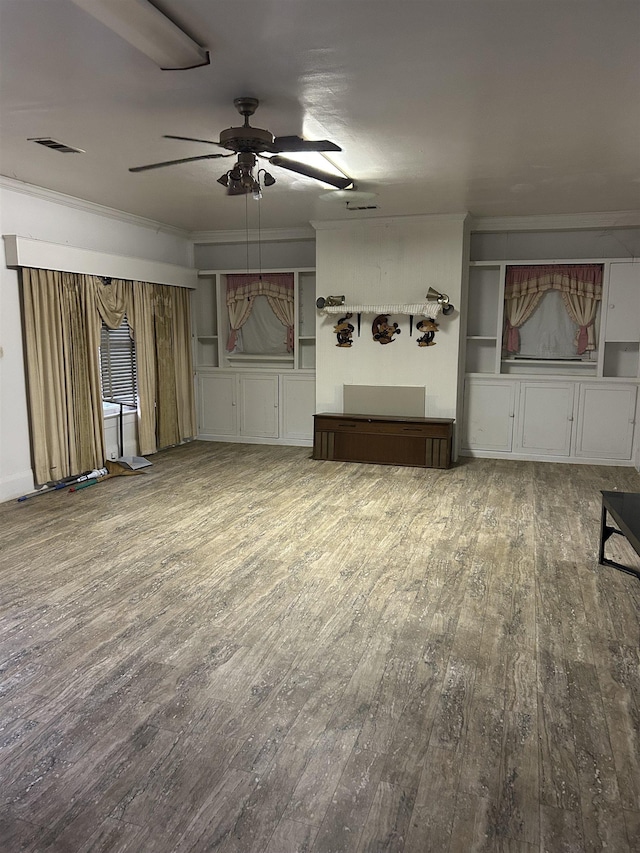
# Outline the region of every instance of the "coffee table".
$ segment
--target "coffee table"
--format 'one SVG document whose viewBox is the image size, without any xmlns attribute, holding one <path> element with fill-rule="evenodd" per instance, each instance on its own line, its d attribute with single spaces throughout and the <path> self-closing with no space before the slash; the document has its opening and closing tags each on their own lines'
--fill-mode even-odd
<svg viewBox="0 0 640 853">
<path fill-rule="evenodd" d="M 636 576 L 640 579 L 640 570 L 620 564 L 605 557 L 605 544 L 612 534 L 623 535 L 638 555 L 640 555 L 640 493 L 631 493 L 612 491 L 602 491 L 602 506 L 599 555 L 599 564 L 611 566 Z M 607 512 L 619 527 L 613 527 L 607 524 Z"/>
</svg>

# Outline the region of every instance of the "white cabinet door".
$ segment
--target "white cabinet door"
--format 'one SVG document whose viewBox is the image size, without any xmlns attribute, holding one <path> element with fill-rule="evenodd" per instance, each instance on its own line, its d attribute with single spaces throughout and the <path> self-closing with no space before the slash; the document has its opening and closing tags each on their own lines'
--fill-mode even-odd
<svg viewBox="0 0 640 853">
<path fill-rule="evenodd" d="M 633 385 L 620 385 L 604 387 L 598 384 L 583 383 L 580 387 L 575 455 L 583 457 L 592 457 L 606 459 L 631 460 L 632 454 L 637 388 Z"/>
<path fill-rule="evenodd" d="M 513 427 L 515 410 L 516 383 L 507 381 L 496 381 L 467 379 L 465 390 L 463 448 L 472 450 L 503 451 L 508 452 L 512 450 Z"/>
<path fill-rule="evenodd" d="M 281 380 L 281 436 L 288 439 L 311 440 L 313 436 L 313 416 L 315 412 L 315 376 L 311 375 L 282 375 Z"/>
<path fill-rule="evenodd" d="M 608 297 L 606 312 L 605 340 L 612 342 L 636 342 L 640 340 L 640 263 L 624 263 L 611 263 Z"/>
<path fill-rule="evenodd" d="M 541 455 L 551 455 L 566 456 L 570 455 L 575 389 L 574 383 L 550 382 L 521 382 L 516 445 L 517 452 Z"/>
<path fill-rule="evenodd" d="M 260 374 L 240 374 L 239 379 L 240 417 L 240 435 L 261 438 L 277 438 L 279 434 L 278 413 L 278 374 Z"/>
<path fill-rule="evenodd" d="M 198 435 L 235 436 L 237 433 L 237 420 L 236 389 L 237 379 L 235 374 L 211 373 L 199 373 L 197 377 L 198 401 Z"/>
</svg>

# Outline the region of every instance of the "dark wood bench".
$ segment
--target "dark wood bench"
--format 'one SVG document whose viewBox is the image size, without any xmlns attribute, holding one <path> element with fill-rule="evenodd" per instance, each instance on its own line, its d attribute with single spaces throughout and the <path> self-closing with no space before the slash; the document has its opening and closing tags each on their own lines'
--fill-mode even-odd
<svg viewBox="0 0 640 853">
<path fill-rule="evenodd" d="M 435 468 L 448 468 L 451 464 L 452 455 L 453 419 L 352 414 L 319 413 L 314 416 L 314 438 L 313 459 Z"/>
</svg>

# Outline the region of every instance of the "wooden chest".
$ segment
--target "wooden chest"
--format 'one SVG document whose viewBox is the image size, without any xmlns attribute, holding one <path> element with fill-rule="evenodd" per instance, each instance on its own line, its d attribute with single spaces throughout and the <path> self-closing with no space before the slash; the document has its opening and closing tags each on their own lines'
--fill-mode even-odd
<svg viewBox="0 0 640 853">
<path fill-rule="evenodd" d="M 454 419 L 384 416 L 353 414 L 320 413 L 314 416 L 314 438 L 313 459 L 323 460 L 363 462 L 382 464 L 437 468 L 447 468 L 451 466 L 453 427 Z"/>
</svg>

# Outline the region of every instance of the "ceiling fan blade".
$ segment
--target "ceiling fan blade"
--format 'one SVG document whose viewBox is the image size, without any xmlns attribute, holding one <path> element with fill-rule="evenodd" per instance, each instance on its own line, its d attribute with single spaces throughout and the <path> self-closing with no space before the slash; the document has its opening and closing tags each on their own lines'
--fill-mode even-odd
<svg viewBox="0 0 640 853">
<path fill-rule="evenodd" d="M 220 143 L 216 141 L 207 140 L 196 138 L 187 137 L 174 135 L 163 135 L 163 138 L 178 140 L 183 141 L 190 141 L 208 144 L 213 145 L 220 146 Z"/>
<path fill-rule="evenodd" d="M 203 155 L 166 161 L 135 167 L 129 168 L 129 172 L 140 172 L 164 167 L 184 163 L 224 157 L 233 155 L 211 154 Z"/>
<path fill-rule="evenodd" d="M 298 136 L 293 135 L 291 136 L 280 136 L 275 138 L 273 144 L 269 147 L 275 152 L 298 152 L 312 151 L 316 152 L 333 151 L 343 151 L 340 147 L 334 143 L 328 140 L 305 140 Z"/>
<path fill-rule="evenodd" d="M 331 185 L 339 189 L 345 189 L 353 184 L 353 179 L 346 177 L 341 177 L 301 163 L 278 156 L 268 158 L 270 163 L 274 165 Z"/>
</svg>

